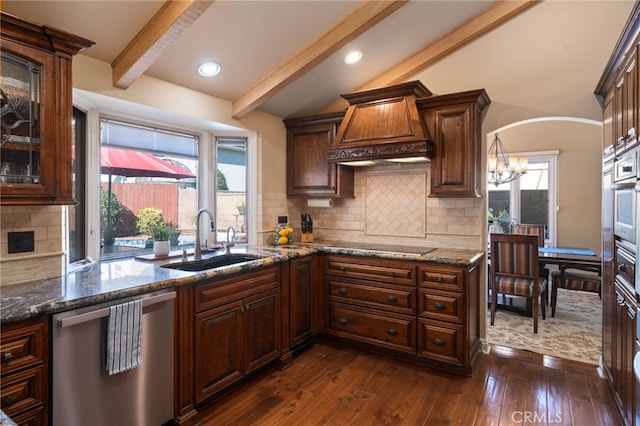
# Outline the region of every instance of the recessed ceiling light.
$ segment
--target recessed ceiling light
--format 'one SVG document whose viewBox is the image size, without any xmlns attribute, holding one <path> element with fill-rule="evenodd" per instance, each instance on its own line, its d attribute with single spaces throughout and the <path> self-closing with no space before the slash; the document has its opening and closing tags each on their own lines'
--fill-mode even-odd
<svg viewBox="0 0 640 426">
<path fill-rule="evenodd" d="M 345 63 L 349 64 L 353 64 L 359 61 L 362 57 L 362 52 L 358 51 L 353 51 L 348 54 L 345 58 Z"/>
<path fill-rule="evenodd" d="M 211 77 L 216 75 L 221 71 L 221 67 L 218 63 L 214 62 L 208 62 L 201 64 L 198 68 L 198 73 L 203 76 L 207 77 Z"/>
</svg>

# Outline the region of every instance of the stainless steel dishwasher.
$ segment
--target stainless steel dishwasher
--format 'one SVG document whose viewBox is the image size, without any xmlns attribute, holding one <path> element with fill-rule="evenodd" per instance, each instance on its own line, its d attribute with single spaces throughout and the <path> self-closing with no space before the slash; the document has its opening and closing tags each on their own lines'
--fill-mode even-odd
<svg viewBox="0 0 640 426">
<path fill-rule="evenodd" d="M 133 298 L 123 299 L 106 304 L 55 314 L 53 324 L 53 358 L 52 417 L 54 426 L 116 425 L 127 426 L 159 426 L 173 419 L 174 302 L 175 291 L 160 291 Z M 110 306 L 142 298 L 142 331 L 141 335 L 142 361 L 140 367 L 110 376 L 105 370 L 103 353 L 104 347 L 103 322 L 108 319 Z"/>
</svg>

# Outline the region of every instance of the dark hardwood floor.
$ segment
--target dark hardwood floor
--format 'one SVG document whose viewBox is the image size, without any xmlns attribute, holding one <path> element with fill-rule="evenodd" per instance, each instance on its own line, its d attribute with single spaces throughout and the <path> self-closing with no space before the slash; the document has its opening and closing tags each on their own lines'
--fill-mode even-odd
<svg viewBox="0 0 640 426">
<path fill-rule="evenodd" d="M 517 424 L 595 426 L 621 424 L 607 382 L 599 378 L 595 366 L 493 345 L 489 354 L 482 355 L 473 377 L 462 377 L 329 342 L 319 342 L 295 358 L 292 366 L 283 371 L 273 368 L 260 373 L 247 383 L 200 413 L 199 419 L 204 426 L 235 425 L 512 425 Z"/>
</svg>

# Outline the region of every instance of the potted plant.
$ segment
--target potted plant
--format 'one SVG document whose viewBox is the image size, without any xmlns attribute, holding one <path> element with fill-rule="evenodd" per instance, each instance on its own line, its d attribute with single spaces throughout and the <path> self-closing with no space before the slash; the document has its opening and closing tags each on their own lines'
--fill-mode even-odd
<svg viewBox="0 0 640 426">
<path fill-rule="evenodd" d="M 490 233 L 505 233 L 505 224 L 507 227 L 510 222 L 510 218 L 509 218 L 507 209 L 501 209 L 497 215 L 494 213 L 492 208 L 489 208 L 488 213 L 488 221 L 492 223 L 489 229 Z"/>
<path fill-rule="evenodd" d="M 174 231 L 174 227 L 167 223 L 160 223 L 162 224 L 152 225 L 148 227 L 148 234 L 152 237 L 154 241 L 153 246 L 153 253 L 157 256 L 168 256 L 170 249 L 170 238 Z"/>
<path fill-rule="evenodd" d="M 246 210 L 246 206 L 245 201 L 243 201 L 235 207 L 237 208 L 239 214 L 242 215 L 244 215 Z"/>
</svg>

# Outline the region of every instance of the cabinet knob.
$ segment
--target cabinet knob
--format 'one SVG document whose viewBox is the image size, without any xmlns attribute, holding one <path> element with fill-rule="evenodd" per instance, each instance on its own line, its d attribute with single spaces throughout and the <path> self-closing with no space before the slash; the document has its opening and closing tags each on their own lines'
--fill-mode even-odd
<svg viewBox="0 0 640 426">
<path fill-rule="evenodd" d="M 343 287 L 340 287 L 338 291 L 340 295 L 346 295 L 347 293 L 347 289 Z"/>
<path fill-rule="evenodd" d="M 624 264 L 619 264 L 617 267 L 618 271 L 621 272 L 625 273 L 626 271 L 626 265 Z"/>
<path fill-rule="evenodd" d="M 392 270 L 390 273 L 389 271 L 389 276 L 393 278 L 395 274 L 394 273 Z"/>
<path fill-rule="evenodd" d="M 8 395 L 3 397 L 2 396 L 1 402 L 2 400 L 2 405 L 5 407 L 9 407 L 13 405 L 16 401 L 14 397 L 10 395 Z"/>
<path fill-rule="evenodd" d="M 436 345 L 439 346 L 444 347 L 446 343 L 443 339 L 439 338 L 434 338 L 432 342 Z"/>
<path fill-rule="evenodd" d="M 393 303 L 397 302 L 397 297 L 394 295 L 388 295 L 388 297 L 387 298 L 389 302 L 393 302 Z"/>
<path fill-rule="evenodd" d="M 391 336 L 397 336 L 397 334 L 398 334 L 396 329 L 391 328 L 387 330 L 387 333 Z"/>
<path fill-rule="evenodd" d="M 8 362 L 14 359 L 14 357 L 10 351 L 7 351 L 2 353 L 2 362 Z"/>
<path fill-rule="evenodd" d="M 346 271 L 345 270 L 344 266 L 340 266 L 340 271 L 342 272 Z"/>
<path fill-rule="evenodd" d="M 446 308 L 445 304 L 441 302 L 438 302 L 434 304 L 434 308 L 440 310 L 444 310 Z"/>
<path fill-rule="evenodd" d="M 245 312 L 245 308 L 242 304 L 240 307 L 240 311 L 243 312 Z"/>
<path fill-rule="evenodd" d="M 348 322 L 346 318 L 340 318 L 338 321 L 339 324 L 342 325 L 346 325 Z"/>
<path fill-rule="evenodd" d="M 441 283 L 442 281 L 442 277 L 438 276 L 436 279 L 436 282 Z"/>
<path fill-rule="evenodd" d="M 623 297 L 618 295 L 616 297 L 618 306 L 622 306 L 621 307 L 625 305 L 625 301 Z"/>
</svg>

